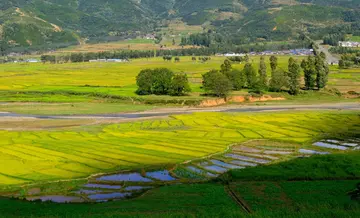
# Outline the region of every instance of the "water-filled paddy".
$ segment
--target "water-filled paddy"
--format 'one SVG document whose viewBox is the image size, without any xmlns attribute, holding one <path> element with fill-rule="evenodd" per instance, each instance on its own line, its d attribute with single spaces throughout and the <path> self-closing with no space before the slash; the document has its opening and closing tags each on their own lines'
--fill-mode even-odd
<svg viewBox="0 0 360 218">
<path fill-rule="evenodd" d="M 263 164 L 269 163 L 270 161 L 268 160 L 256 158 L 241 155 L 233 154 L 229 153 L 231 154 L 227 154 L 224 156 L 231 158 L 239 160 L 253 162 Z"/>
<path fill-rule="evenodd" d="M 302 154 L 307 154 L 311 155 L 318 154 L 323 155 L 330 154 L 330 152 L 322 152 L 313 150 L 305 149 L 301 149 L 298 151 Z"/>
<path fill-rule="evenodd" d="M 148 177 L 163 181 L 170 181 L 177 180 L 171 176 L 169 172 L 170 171 L 164 170 L 163 171 L 147 172 L 146 175 Z"/>
<path fill-rule="evenodd" d="M 239 166 L 226 163 L 218 160 L 212 160 L 214 159 L 210 160 L 213 164 L 226 168 L 231 169 L 239 169 L 244 167 Z"/>
<path fill-rule="evenodd" d="M 247 166 L 254 167 L 258 165 L 259 164 L 244 161 L 234 160 L 230 162 L 233 164 L 243 166 Z"/>
<path fill-rule="evenodd" d="M 132 195 L 130 194 L 132 193 L 126 193 L 114 192 L 116 193 L 112 193 L 96 194 L 88 195 L 88 198 L 92 200 L 98 201 L 98 200 L 102 201 L 104 200 L 119 199 L 127 197 Z"/>
<path fill-rule="evenodd" d="M 154 188 L 150 186 L 129 186 L 125 188 L 125 191 L 136 191 L 148 189 Z"/>
<path fill-rule="evenodd" d="M 121 186 L 117 185 L 112 185 L 96 184 L 87 184 L 85 185 L 84 186 L 84 187 L 89 188 L 93 188 L 97 189 L 95 188 L 102 189 L 121 189 Z"/>
<path fill-rule="evenodd" d="M 323 142 L 317 142 L 313 144 L 316 146 L 326 148 L 341 150 L 348 150 L 348 148 L 344 146 L 337 145 Z"/>
<path fill-rule="evenodd" d="M 205 168 L 207 170 L 212 171 L 218 173 L 224 173 L 228 171 L 228 169 L 215 165 L 211 165 L 209 166 L 203 166 L 203 168 Z"/>
<path fill-rule="evenodd" d="M 100 181 L 110 181 L 133 182 L 152 182 L 152 180 L 148 178 L 143 177 L 140 173 L 123 173 L 125 174 L 120 174 L 108 175 L 100 177 L 95 180 Z"/>
</svg>

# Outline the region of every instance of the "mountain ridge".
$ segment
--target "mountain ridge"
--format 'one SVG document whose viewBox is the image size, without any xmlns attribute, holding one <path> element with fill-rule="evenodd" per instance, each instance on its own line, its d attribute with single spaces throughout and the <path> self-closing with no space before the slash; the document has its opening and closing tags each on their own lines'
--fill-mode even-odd
<svg viewBox="0 0 360 218">
<path fill-rule="evenodd" d="M 26 47 L 58 44 L 63 45 L 78 44 L 80 38 L 103 39 L 113 36 L 121 37 L 137 32 L 144 34 L 153 32 L 166 21 L 179 19 L 191 25 L 202 25 L 205 29 L 209 29 L 229 35 L 233 38 L 240 37 L 242 42 L 253 41 L 259 37 L 269 41 L 274 40 L 294 38 L 298 36 L 301 31 L 319 34 L 333 32 L 334 26 L 339 25 L 354 27 L 358 19 L 349 23 L 344 17 L 346 13 L 350 14 L 354 11 L 356 17 L 360 7 L 360 0 L 266 0 L 196 0 L 192 1 L 184 0 L 109 0 L 105 1 L 97 0 L 49 0 L 45 1 L 35 0 L 5 0 L 0 3 L 0 38 L 15 46 Z"/>
</svg>

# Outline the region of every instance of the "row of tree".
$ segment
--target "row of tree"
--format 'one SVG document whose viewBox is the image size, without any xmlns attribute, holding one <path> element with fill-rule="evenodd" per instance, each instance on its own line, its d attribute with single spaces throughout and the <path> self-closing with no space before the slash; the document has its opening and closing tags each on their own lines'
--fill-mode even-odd
<svg viewBox="0 0 360 218">
<path fill-rule="evenodd" d="M 287 44 L 289 45 L 282 44 L 278 45 L 274 44 L 262 44 L 234 46 L 235 45 L 210 45 L 210 47 L 192 48 L 169 50 L 123 50 L 118 51 L 98 52 L 74 53 L 70 55 L 67 54 L 63 55 L 57 55 L 55 58 L 55 62 L 53 57 L 46 57 L 49 55 L 43 55 L 42 59 L 46 62 L 59 63 L 72 62 L 88 62 L 89 60 L 100 59 L 131 59 L 144 58 L 159 57 L 170 56 L 174 57 L 179 56 L 212 56 L 218 53 L 226 53 L 232 51 L 236 53 L 240 53 L 257 52 L 268 50 L 280 50 L 287 49 L 303 47 L 301 46 L 303 45 L 294 43 L 295 44 Z M 311 45 L 307 43 L 305 47 L 309 47 Z"/>
<path fill-rule="evenodd" d="M 211 70 L 203 75 L 203 88 L 207 94 L 222 97 L 226 97 L 232 90 L 240 90 L 246 88 L 257 93 L 262 93 L 266 91 L 278 92 L 286 90 L 292 95 L 297 95 L 300 91 L 301 68 L 304 72 L 304 82 L 306 90 L 321 89 L 326 86 L 328 78 L 329 70 L 324 52 L 314 56 L 309 56 L 299 64 L 293 57 L 289 58 L 287 70 L 281 69 L 278 65 L 278 59 L 275 55 L 270 57 L 271 78 L 268 78 L 267 69 L 264 56 L 261 57 L 258 71 L 257 72 L 250 60 L 246 62 L 243 70 L 233 69 L 231 61 L 227 59 L 220 67 L 220 70 Z M 155 69 L 150 69 L 142 70 L 136 78 L 138 89 L 136 94 L 143 95 L 148 95 L 152 94 L 159 95 L 167 95 L 180 96 L 185 95 L 191 91 L 186 74 L 174 74 L 171 70 L 164 68 L 159 68 Z"/>
<path fill-rule="evenodd" d="M 215 95 L 221 97 L 225 97 L 233 90 L 240 90 L 246 88 L 257 93 L 262 93 L 266 91 L 278 92 L 286 90 L 293 95 L 297 95 L 300 91 L 301 67 L 304 72 L 305 89 L 310 90 L 317 88 L 318 89 L 324 88 L 326 86 L 329 69 L 326 62 L 324 52 L 316 56 L 310 56 L 306 59 L 302 61 L 301 65 L 293 58 L 291 57 L 288 62 L 288 69 L 284 70 L 278 67 L 278 60 L 276 56 L 270 56 L 271 78 L 267 79 L 267 68 L 264 57 L 261 57 L 258 72 L 248 60 L 242 70 L 233 69 L 230 60 L 225 60 L 219 70 L 212 70 L 203 75 L 203 87 L 207 94 Z"/>
<path fill-rule="evenodd" d="M 330 34 L 326 35 L 323 39 L 323 43 L 327 45 L 337 46 L 339 45 L 339 41 L 345 41 L 345 35 L 340 33 L 341 34 Z"/>
<path fill-rule="evenodd" d="M 146 69 L 141 71 L 137 76 L 136 81 L 138 88 L 136 93 L 140 95 L 149 95 L 153 94 L 158 95 L 164 95 L 181 96 L 185 95 L 191 91 L 189 84 L 188 79 L 186 74 L 176 74 L 172 71 L 168 69 L 164 68 L 158 68 L 154 69 Z"/>
</svg>

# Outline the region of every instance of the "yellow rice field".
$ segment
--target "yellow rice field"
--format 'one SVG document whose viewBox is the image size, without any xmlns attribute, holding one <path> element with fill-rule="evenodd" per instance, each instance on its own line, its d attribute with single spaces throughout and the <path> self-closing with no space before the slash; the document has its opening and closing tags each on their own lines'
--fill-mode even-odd
<svg viewBox="0 0 360 218">
<path fill-rule="evenodd" d="M 270 139 L 298 144 L 300 146 L 309 146 L 313 140 L 328 136 L 333 137 L 338 134 L 360 133 L 360 116 L 355 112 L 275 112 L 273 113 L 198 113 L 190 115 L 179 115 L 163 120 L 151 120 L 98 126 L 89 130 L 82 128 L 30 131 L 0 131 L 0 187 L 10 185 L 86 177 L 95 173 L 124 169 L 138 169 L 148 166 L 174 164 L 225 151 L 229 145 L 244 142 L 253 139 Z"/>
</svg>

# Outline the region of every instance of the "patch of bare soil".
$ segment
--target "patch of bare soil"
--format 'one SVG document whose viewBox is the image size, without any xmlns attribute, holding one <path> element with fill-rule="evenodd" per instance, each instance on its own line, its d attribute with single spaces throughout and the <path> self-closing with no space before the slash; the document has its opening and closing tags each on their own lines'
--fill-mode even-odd
<svg viewBox="0 0 360 218">
<path fill-rule="evenodd" d="M 228 102 L 240 103 L 249 102 L 260 102 L 273 101 L 277 101 L 286 100 L 285 98 L 281 97 L 273 97 L 269 95 L 264 95 L 260 97 L 255 97 L 249 96 L 251 97 L 240 96 L 236 96 L 230 97 L 226 99 L 222 98 L 216 99 L 207 99 L 200 103 L 200 107 L 212 107 L 226 104 Z"/>
</svg>

